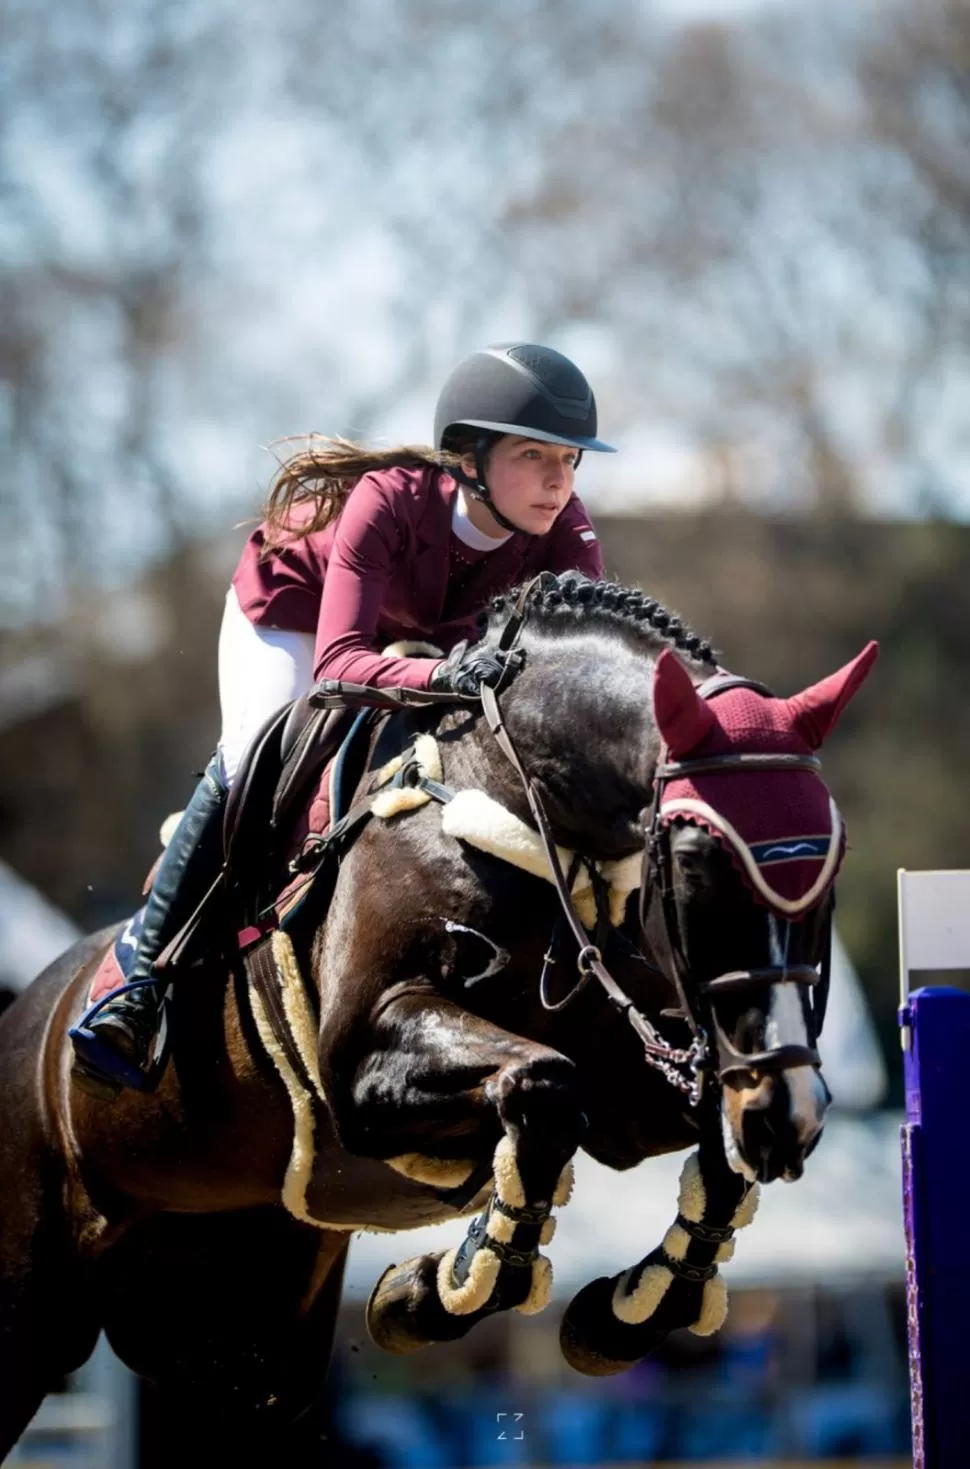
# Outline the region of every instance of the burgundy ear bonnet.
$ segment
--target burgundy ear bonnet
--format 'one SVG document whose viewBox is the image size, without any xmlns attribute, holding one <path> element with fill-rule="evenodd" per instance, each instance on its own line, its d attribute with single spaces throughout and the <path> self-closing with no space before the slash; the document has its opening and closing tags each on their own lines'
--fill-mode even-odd
<svg viewBox="0 0 970 1469">
<path fill-rule="evenodd" d="M 674 776 L 665 783 L 659 807 L 662 825 L 691 821 L 710 831 L 727 851 L 757 898 L 785 917 L 798 917 L 819 902 L 832 883 L 844 854 L 845 838 L 843 822 L 821 777 L 811 771 L 778 769 L 740 773 L 715 771 Z M 659 659 L 654 672 L 654 708 L 656 721 L 672 762 L 742 754 L 811 754 L 821 744 L 877 659 L 879 645 L 872 641 L 851 663 L 805 691 L 789 699 L 767 697 L 750 688 L 731 688 L 709 700 L 699 698 L 686 668 L 669 649 Z"/>
</svg>

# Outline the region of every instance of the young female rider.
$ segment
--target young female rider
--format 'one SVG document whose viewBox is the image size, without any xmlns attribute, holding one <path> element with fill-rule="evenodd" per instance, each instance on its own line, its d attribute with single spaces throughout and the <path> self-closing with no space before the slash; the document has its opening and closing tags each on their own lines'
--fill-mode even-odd
<svg viewBox="0 0 970 1469">
<path fill-rule="evenodd" d="M 194 908 L 219 869 L 224 799 L 247 744 L 270 716 L 321 678 L 473 695 L 501 677 L 506 654 L 475 645 L 479 616 L 492 597 L 542 570 L 578 570 L 597 580 L 604 573 L 599 545 L 583 505 L 573 492 L 574 472 L 584 450 L 613 451 L 598 439 L 595 399 L 585 377 L 567 358 L 549 348 L 520 343 L 488 347 L 463 361 L 444 384 L 435 414 L 435 447 L 370 452 L 343 440 L 315 440 L 283 464 L 270 493 L 265 520 L 248 540 L 228 594 L 219 647 L 219 678 L 223 725 L 219 747 L 168 845 L 148 899 L 128 988 L 73 1032 L 77 1080 L 134 1084 L 147 1075 L 163 1005 L 163 985 L 151 981 L 155 960 Z M 449 656 L 399 657 L 379 650 L 402 639 L 431 643 Z"/>
</svg>

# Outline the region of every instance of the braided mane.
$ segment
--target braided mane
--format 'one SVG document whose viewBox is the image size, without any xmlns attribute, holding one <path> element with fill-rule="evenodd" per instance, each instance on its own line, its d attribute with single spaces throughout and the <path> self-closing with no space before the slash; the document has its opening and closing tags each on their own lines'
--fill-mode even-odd
<svg viewBox="0 0 970 1469">
<path fill-rule="evenodd" d="M 682 652 L 693 662 L 714 667 L 717 663 L 716 655 L 710 644 L 698 636 L 675 615 L 641 590 L 610 581 L 594 582 L 576 572 L 566 572 L 557 577 L 545 572 L 536 580 L 527 596 L 530 624 L 552 630 L 599 627 L 649 641 L 655 647 L 671 646 Z M 514 589 L 492 600 L 488 627 L 503 623 L 516 607 L 522 589 Z"/>
</svg>

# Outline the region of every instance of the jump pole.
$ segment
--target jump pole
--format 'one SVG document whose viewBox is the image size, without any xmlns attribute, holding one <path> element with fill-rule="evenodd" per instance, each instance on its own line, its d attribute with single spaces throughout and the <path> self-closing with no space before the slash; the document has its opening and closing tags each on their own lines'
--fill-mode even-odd
<svg viewBox="0 0 970 1469">
<path fill-rule="evenodd" d="M 970 970 L 970 871 L 905 871 L 898 871 L 898 898 L 901 999 L 899 1014 L 904 1067 L 905 1121 L 901 1129 L 907 1305 L 914 1469 L 966 1469 L 970 1464 L 970 993 L 951 986 L 911 987 L 911 975 L 922 970 Z"/>
</svg>

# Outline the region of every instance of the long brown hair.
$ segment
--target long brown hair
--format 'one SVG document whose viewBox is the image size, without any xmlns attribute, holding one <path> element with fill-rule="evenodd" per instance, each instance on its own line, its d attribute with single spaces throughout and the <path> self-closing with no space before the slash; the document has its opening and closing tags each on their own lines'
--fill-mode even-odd
<svg viewBox="0 0 970 1469">
<path fill-rule="evenodd" d="M 429 446 L 402 446 L 383 450 L 367 448 L 345 438 L 311 435 L 298 441 L 304 445 L 282 461 L 270 488 L 263 514 L 267 523 L 266 546 L 269 551 L 285 541 L 298 540 L 324 528 L 340 514 L 351 491 L 362 476 L 370 472 L 396 467 L 409 468 L 433 467 L 448 471 L 459 467 L 464 453 L 471 452 L 482 431 L 469 429 L 467 446 L 460 441 L 446 451 L 438 451 Z M 293 524 L 293 511 L 305 505 L 315 507 L 302 523 Z"/>
</svg>

